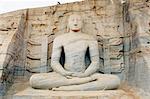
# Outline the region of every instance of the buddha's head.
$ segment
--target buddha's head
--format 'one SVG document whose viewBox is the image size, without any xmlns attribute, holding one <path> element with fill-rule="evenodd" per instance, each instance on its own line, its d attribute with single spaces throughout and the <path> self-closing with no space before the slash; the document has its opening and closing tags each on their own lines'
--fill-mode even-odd
<svg viewBox="0 0 150 99">
<path fill-rule="evenodd" d="M 80 15 L 76 14 L 73 14 L 72 16 L 71 14 L 68 20 L 68 24 L 69 32 L 71 31 L 76 32 L 80 32 L 82 27 L 82 21 L 83 21 Z"/>
</svg>

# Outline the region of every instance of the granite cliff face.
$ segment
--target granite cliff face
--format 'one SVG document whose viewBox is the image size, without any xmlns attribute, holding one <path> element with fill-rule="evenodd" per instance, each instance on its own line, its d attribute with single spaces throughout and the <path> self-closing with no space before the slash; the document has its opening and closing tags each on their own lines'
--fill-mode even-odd
<svg viewBox="0 0 150 99">
<path fill-rule="evenodd" d="M 84 29 L 82 30 L 84 33 L 91 34 L 96 37 L 99 44 L 100 59 L 101 63 L 101 68 L 99 72 L 116 74 L 121 78 L 123 82 L 128 82 L 132 86 L 143 89 L 148 92 L 150 91 L 150 85 L 149 87 L 150 77 L 150 63 L 149 61 L 150 57 L 149 53 L 150 35 L 150 1 L 146 0 L 130 0 L 126 3 L 122 3 L 118 0 L 99 0 L 84 0 L 86 1 L 47 7 L 40 8 L 28 9 L 12 12 L 0 15 L 0 71 L 1 83 L 0 87 L 3 94 L 15 80 L 15 78 L 27 76 L 28 79 L 32 73 L 39 72 L 47 72 L 52 71 L 50 62 L 51 58 L 52 48 L 54 38 L 57 36 L 67 32 L 67 20 L 68 16 L 75 12 L 79 12 L 84 19 Z"/>
</svg>

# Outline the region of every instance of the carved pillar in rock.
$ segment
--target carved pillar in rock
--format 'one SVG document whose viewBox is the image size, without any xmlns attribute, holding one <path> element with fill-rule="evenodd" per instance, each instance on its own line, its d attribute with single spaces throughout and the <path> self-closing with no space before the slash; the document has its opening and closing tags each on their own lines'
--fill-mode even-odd
<svg viewBox="0 0 150 99">
<path fill-rule="evenodd" d="M 41 63 L 41 67 L 40 72 L 47 72 L 47 68 L 48 70 L 47 65 L 47 54 L 48 50 L 47 52 L 48 48 L 48 37 L 47 36 L 43 36 L 41 42 L 41 61 L 40 59 Z"/>
<path fill-rule="evenodd" d="M 110 53 L 109 44 L 109 39 L 104 39 L 103 43 L 104 41 L 103 51 L 104 49 L 104 70 L 106 74 L 111 74 L 111 69 L 110 62 L 110 58 L 109 51 Z"/>
<path fill-rule="evenodd" d="M 131 27 L 130 29 L 130 23 L 129 8 L 129 3 L 127 2 L 122 2 L 122 7 L 123 21 L 123 34 L 124 32 L 123 37 L 124 35 L 123 41 L 124 45 L 123 43 L 124 49 L 123 47 L 124 52 L 123 50 L 124 54 L 123 53 L 124 57 L 124 61 L 125 67 L 124 75 L 125 75 L 123 79 L 124 81 L 127 80 L 128 80 L 129 66 L 129 58 L 130 44 L 130 38 L 129 38 L 131 30 L 130 31 Z M 121 0 L 124 1 L 126 0 Z"/>
</svg>

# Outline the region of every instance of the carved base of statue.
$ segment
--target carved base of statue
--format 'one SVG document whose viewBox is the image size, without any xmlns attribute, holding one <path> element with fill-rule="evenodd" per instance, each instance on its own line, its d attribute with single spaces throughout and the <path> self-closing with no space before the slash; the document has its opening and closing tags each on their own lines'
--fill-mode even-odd
<svg viewBox="0 0 150 99">
<path fill-rule="evenodd" d="M 34 89 L 29 87 L 29 88 L 26 89 L 14 95 L 13 95 L 13 99 L 137 99 L 140 97 L 134 97 L 134 95 L 131 95 L 131 93 L 126 92 L 122 90 L 108 90 L 102 91 L 104 90 L 100 91 L 58 91 L 44 90 L 40 90 Z M 10 97 L 11 99 L 12 99 L 12 97 Z M 145 99 L 144 97 L 143 99 Z"/>
</svg>

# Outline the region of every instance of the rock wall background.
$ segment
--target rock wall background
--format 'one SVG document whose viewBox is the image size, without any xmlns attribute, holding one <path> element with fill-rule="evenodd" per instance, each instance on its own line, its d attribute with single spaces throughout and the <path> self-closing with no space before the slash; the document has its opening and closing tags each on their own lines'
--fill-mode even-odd
<svg viewBox="0 0 150 99">
<path fill-rule="evenodd" d="M 145 2 L 139 1 L 140 2 L 135 2 L 131 3 L 130 8 L 131 24 L 132 28 L 132 32 L 130 33 L 131 37 L 131 43 L 130 60 L 129 77 L 129 81 L 132 86 L 137 86 L 144 89 L 149 92 L 150 92 L 150 88 L 149 84 L 150 80 L 150 66 L 149 61 L 150 57 L 149 53 L 150 48 L 149 44 L 150 40 L 150 3 L 149 1 Z"/>
<path fill-rule="evenodd" d="M 96 37 L 98 41 L 100 54 L 101 66 L 100 72 L 107 73 L 112 73 L 117 75 L 123 80 L 121 81 L 129 82 L 130 85 L 137 87 L 142 88 L 146 91 L 150 91 L 149 83 L 150 81 L 149 48 L 149 42 L 150 16 L 149 18 L 150 12 L 149 8 L 150 4 L 150 1 L 146 0 L 131 0 L 126 4 L 121 4 L 119 0 L 101 0 L 84 0 L 86 1 L 53 6 L 40 8 L 28 9 L 18 11 L 4 14 L 0 15 L 0 56 L 0 67 L 1 81 L 4 82 L 5 75 L 9 75 L 8 71 L 13 68 L 13 77 L 24 76 L 28 76 L 33 73 L 38 72 L 47 72 L 52 71 L 50 64 L 52 50 L 53 40 L 55 37 L 64 33 L 67 33 L 67 17 L 73 13 L 80 13 L 84 20 L 84 27 L 82 31 L 86 33 L 90 34 Z"/>
<path fill-rule="evenodd" d="M 20 66 L 24 67 L 24 58 L 25 60 L 24 53 L 24 40 L 25 22 L 25 17 L 22 13 L 14 13 L 2 15 L 0 17 L 0 41 L 1 39 L 0 46 L 0 73 L 1 73 L 0 94 L 3 94 L 6 89 L 7 91 L 8 86 L 9 86 L 13 83 L 15 75 L 21 75 L 23 72 L 22 73 L 16 69 L 18 68 L 16 67 Z"/>
</svg>

